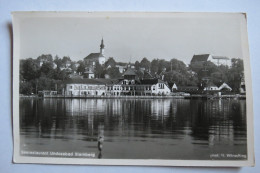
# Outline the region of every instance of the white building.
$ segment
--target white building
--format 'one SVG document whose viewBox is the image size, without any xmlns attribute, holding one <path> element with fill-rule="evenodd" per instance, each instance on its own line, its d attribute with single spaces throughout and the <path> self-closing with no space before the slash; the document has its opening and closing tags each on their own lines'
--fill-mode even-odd
<svg viewBox="0 0 260 173">
<path fill-rule="evenodd" d="M 198 55 L 194 55 L 190 63 L 191 66 L 193 66 L 193 68 L 203 68 L 205 63 L 206 62 L 210 61 L 211 62 L 218 66 L 222 65 L 229 66 L 230 68 L 231 64 L 231 59 L 227 57 L 223 56 L 217 56 L 209 54 L 200 54 Z"/>
<path fill-rule="evenodd" d="M 104 83 L 94 79 L 71 79 L 66 82 L 65 95 L 68 96 L 98 96 L 105 95 L 106 90 L 106 86 Z"/>
<path fill-rule="evenodd" d="M 100 48 L 100 52 L 98 53 L 90 53 L 86 58 L 85 56 L 84 61 L 86 65 L 95 66 L 98 61 L 100 65 L 104 65 L 106 60 L 104 53 L 105 48 L 103 39 L 102 37 Z"/>
</svg>

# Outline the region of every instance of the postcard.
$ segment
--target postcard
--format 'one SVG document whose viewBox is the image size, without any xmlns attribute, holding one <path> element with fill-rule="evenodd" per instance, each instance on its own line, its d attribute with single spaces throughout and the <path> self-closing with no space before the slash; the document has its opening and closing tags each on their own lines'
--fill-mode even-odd
<svg viewBox="0 0 260 173">
<path fill-rule="evenodd" d="M 247 16 L 243 13 L 228 13 L 118 12 L 13 12 L 13 81 L 12 91 L 13 101 L 13 140 L 14 144 L 13 163 L 69 164 L 106 165 L 182 166 L 220 166 L 231 167 L 254 166 L 253 100 L 247 29 Z"/>
</svg>

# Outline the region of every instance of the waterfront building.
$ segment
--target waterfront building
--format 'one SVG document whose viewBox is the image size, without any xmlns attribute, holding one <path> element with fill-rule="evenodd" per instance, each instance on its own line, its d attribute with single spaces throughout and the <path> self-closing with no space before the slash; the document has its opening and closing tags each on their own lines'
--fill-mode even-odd
<svg viewBox="0 0 260 173">
<path fill-rule="evenodd" d="M 219 89 L 215 84 L 211 83 L 207 84 L 207 86 L 202 90 L 207 91 L 218 91 Z"/>
<path fill-rule="evenodd" d="M 232 91 L 232 89 L 229 85 L 224 82 L 222 85 L 220 85 L 218 89 L 221 91 L 225 90 L 228 91 Z"/>
<path fill-rule="evenodd" d="M 171 91 L 170 89 L 165 82 L 159 79 L 149 78 L 140 80 L 137 76 L 134 69 L 132 68 L 128 68 L 123 75 L 123 79 L 118 80 L 118 83 L 114 83 L 109 85 L 107 85 L 107 95 L 119 95 L 117 96 L 124 95 L 133 95 L 131 96 L 139 95 L 143 96 L 154 95 L 169 95 Z"/>
<path fill-rule="evenodd" d="M 170 88 L 172 92 L 176 92 L 178 89 L 177 85 L 174 83 L 168 83 L 169 87 Z"/>
<path fill-rule="evenodd" d="M 89 79 L 83 78 L 85 79 L 70 79 L 66 81 L 65 95 L 68 96 L 98 96 L 105 95 L 106 89 L 106 84 L 97 80 L 93 79 Z"/>
<path fill-rule="evenodd" d="M 70 79 L 66 81 L 65 96 L 102 96 L 106 95 L 108 96 L 112 96 L 133 95 L 131 96 L 139 95 L 143 96 L 150 95 L 168 95 L 171 93 L 171 89 L 168 87 L 167 83 L 159 79 L 144 79 L 140 80 L 137 76 L 134 69 L 128 68 L 123 75 L 123 79 L 106 79 L 102 78 L 96 79 L 89 79 L 83 78 L 85 79 L 76 78 Z"/>
</svg>

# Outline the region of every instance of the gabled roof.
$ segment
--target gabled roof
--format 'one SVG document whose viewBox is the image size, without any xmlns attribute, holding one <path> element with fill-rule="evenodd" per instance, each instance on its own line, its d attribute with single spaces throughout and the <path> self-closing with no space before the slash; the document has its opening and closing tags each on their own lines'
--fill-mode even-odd
<svg viewBox="0 0 260 173">
<path fill-rule="evenodd" d="M 91 79 L 85 78 L 81 79 L 77 78 L 71 78 L 73 79 L 69 79 L 64 82 L 66 84 L 91 84 L 100 85 L 113 84 L 118 82 L 118 80 L 108 79 L 98 78 L 100 79 Z"/>
<path fill-rule="evenodd" d="M 224 82 L 219 88 L 219 90 L 223 90 L 221 89 L 225 88 L 231 91 L 232 89 L 229 85 Z"/>
<path fill-rule="evenodd" d="M 212 59 L 227 60 L 229 60 L 229 58 L 224 56 L 212 56 Z"/>
<path fill-rule="evenodd" d="M 171 89 L 174 85 L 176 87 L 178 86 L 174 83 L 168 83 L 168 85 Z"/>
<path fill-rule="evenodd" d="M 165 82 L 159 79 L 143 79 L 139 81 L 142 83 L 140 84 L 150 84 L 151 85 L 159 83 L 165 83 Z"/>
<path fill-rule="evenodd" d="M 86 57 L 83 59 L 92 59 L 99 58 L 100 57 L 100 53 L 91 53 Z"/>
<path fill-rule="evenodd" d="M 136 75 L 136 74 L 134 70 L 134 69 L 129 68 L 124 72 L 123 76 L 128 75 Z"/>
<path fill-rule="evenodd" d="M 207 61 L 210 55 L 211 54 L 202 54 L 200 55 L 194 55 L 191 61 L 191 63 L 196 62 L 202 62 Z"/>
</svg>

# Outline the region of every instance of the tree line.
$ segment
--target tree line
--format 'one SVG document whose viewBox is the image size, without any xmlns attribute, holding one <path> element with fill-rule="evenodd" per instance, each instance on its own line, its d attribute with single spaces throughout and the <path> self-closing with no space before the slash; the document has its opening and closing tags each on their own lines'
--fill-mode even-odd
<svg viewBox="0 0 260 173">
<path fill-rule="evenodd" d="M 191 66 L 187 66 L 184 62 L 174 58 L 168 61 L 163 59 L 154 59 L 150 61 L 145 57 L 139 62 L 132 63 L 116 62 L 114 58 L 110 56 L 103 66 L 97 62 L 94 67 L 93 71 L 96 78 L 103 78 L 107 77 L 113 79 L 123 78 L 118 66 L 126 67 L 130 66 L 134 67 L 136 73 L 140 79 L 148 77 L 144 74 L 149 73 L 151 78 L 159 78 L 169 83 L 174 83 L 178 86 L 197 86 L 203 88 L 211 83 L 219 85 L 225 82 L 232 88 L 234 92 L 238 92 L 239 90 L 241 79 L 243 76 L 243 60 L 234 58 L 231 61 L 231 65 L 230 67 L 222 65 L 218 66 L 211 62 L 205 62 L 200 70 Z M 86 67 L 88 67 L 83 60 L 77 61 L 72 61 L 68 55 L 61 58 L 57 56 L 53 57 L 49 54 L 45 55 L 42 55 L 35 59 L 31 58 L 23 59 L 20 60 L 20 94 L 26 94 L 37 93 L 37 91 L 46 90 L 58 90 L 59 93 L 64 87 L 63 81 L 69 78 L 70 74 L 76 74 L 84 77 Z"/>
</svg>

